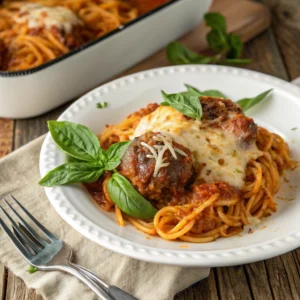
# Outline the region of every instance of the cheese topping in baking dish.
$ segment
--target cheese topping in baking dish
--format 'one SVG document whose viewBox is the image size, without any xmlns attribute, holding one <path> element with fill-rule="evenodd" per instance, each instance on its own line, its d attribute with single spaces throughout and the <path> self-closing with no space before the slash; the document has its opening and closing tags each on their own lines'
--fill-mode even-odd
<svg viewBox="0 0 300 300">
<path fill-rule="evenodd" d="M 152 113 L 143 117 L 137 127 L 132 138 L 140 136 L 146 132 L 150 131 L 157 132 L 161 132 L 171 136 L 177 143 L 186 147 L 193 152 L 193 164 L 196 169 L 198 178 L 203 179 L 207 182 L 212 182 L 219 181 L 226 182 L 235 187 L 241 189 L 244 184 L 245 174 L 247 165 L 250 160 L 254 160 L 263 154 L 258 150 L 254 140 L 247 143 L 246 147 L 241 141 L 240 137 L 230 132 L 214 126 L 206 126 L 200 121 L 186 117 L 181 113 L 169 106 L 161 106 Z"/>
<path fill-rule="evenodd" d="M 56 6 L 58 7 L 49 7 L 45 6 L 35 3 L 29 3 L 21 6 L 20 11 L 14 19 L 18 23 L 28 23 L 28 28 L 33 28 L 44 27 L 50 30 L 53 26 L 62 31 L 66 33 L 71 33 L 73 25 L 83 25 L 82 21 L 70 10 L 64 7 Z"/>
</svg>

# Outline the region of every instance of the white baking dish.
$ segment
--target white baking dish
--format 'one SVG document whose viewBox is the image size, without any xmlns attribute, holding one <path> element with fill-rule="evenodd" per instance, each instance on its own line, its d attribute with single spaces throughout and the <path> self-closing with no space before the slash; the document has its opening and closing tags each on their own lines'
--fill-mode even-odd
<svg viewBox="0 0 300 300">
<path fill-rule="evenodd" d="M 125 25 L 122 29 L 118 29 L 101 38 L 72 51 L 67 54 L 31 70 L 16 72 L 0 72 L 0 117 L 15 118 L 25 118 L 39 115 L 75 98 L 104 81 L 121 72 L 167 45 L 167 43 L 176 39 L 200 23 L 204 14 L 208 9 L 213 0 L 174 0 Z"/>
</svg>

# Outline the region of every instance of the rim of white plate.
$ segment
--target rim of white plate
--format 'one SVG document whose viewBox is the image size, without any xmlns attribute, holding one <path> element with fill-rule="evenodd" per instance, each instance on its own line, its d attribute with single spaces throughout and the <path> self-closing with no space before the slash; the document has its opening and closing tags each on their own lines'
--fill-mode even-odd
<svg viewBox="0 0 300 300">
<path fill-rule="evenodd" d="M 290 251 L 300 246 L 300 230 L 286 235 L 277 239 L 269 240 L 263 243 L 231 249 L 207 251 L 186 251 L 182 249 L 177 250 L 161 249 L 154 248 L 129 241 L 105 230 L 96 225 L 78 212 L 70 203 L 62 191 L 58 186 L 51 188 L 45 188 L 46 195 L 53 206 L 61 217 L 75 229 L 83 235 L 93 241 L 113 251 L 141 260 L 149 262 L 182 266 L 198 266 L 207 267 L 237 265 L 243 263 L 248 263 L 273 257 Z M 300 87 L 275 77 L 257 72 L 233 67 L 210 65 L 190 65 L 186 66 L 175 66 L 158 68 L 140 72 L 117 79 L 103 85 L 95 89 L 83 96 L 70 106 L 57 120 L 70 120 L 90 103 L 95 101 L 100 95 L 104 95 L 119 88 L 157 76 L 170 75 L 174 73 L 201 72 L 227 73 L 233 75 L 256 79 L 271 84 L 288 92 L 297 95 L 300 99 Z M 40 155 L 40 171 L 43 175 L 55 167 L 55 144 L 48 132 L 43 144 Z"/>
</svg>

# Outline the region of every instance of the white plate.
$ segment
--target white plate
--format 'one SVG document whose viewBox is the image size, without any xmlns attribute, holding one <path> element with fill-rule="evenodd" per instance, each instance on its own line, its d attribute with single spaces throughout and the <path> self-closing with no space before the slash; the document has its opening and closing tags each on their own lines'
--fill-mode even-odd
<svg viewBox="0 0 300 300">
<path fill-rule="evenodd" d="M 294 200 L 288 202 L 276 198 L 278 205 L 278 212 L 257 226 L 252 234 L 248 234 L 247 228 L 242 235 L 226 238 L 221 238 L 214 242 L 205 244 L 194 244 L 177 241 L 167 241 L 157 237 L 149 237 L 128 224 L 123 227 L 117 226 L 114 213 L 108 213 L 101 210 L 92 200 L 86 191 L 80 185 L 62 186 L 45 189 L 47 195 L 52 204 L 65 221 L 82 234 L 88 238 L 111 250 L 145 261 L 166 264 L 186 266 L 224 266 L 248 263 L 272 257 L 287 252 L 300 246 L 300 188 L 290 188 L 300 183 L 300 174 L 298 169 L 285 175 L 291 182 L 283 182 L 278 196 Z M 60 116 L 59 120 L 66 120 L 86 125 L 96 133 L 100 133 L 104 128 L 106 124 L 115 124 L 132 112 L 152 102 L 161 102 L 160 90 L 162 89 L 170 93 L 184 90 L 184 82 L 202 89 L 219 89 L 234 100 L 244 97 L 254 96 L 268 89 L 273 88 L 272 97 L 250 111 L 249 115 L 255 119 L 257 123 L 282 135 L 289 144 L 294 159 L 300 160 L 300 89 L 292 84 L 273 77 L 256 72 L 236 68 L 216 66 L 195 66 L 191 65 L 162 68 L 147 71 L 128 76 L 108 83 L 94 90 L 81 98 L 72 105 Z M 40 170 L 42 176 L 55 167 L 65 162 L 65 156 L 57 147 L 48 133 L 42 148 L 40 158 Z M 96 108 L 96 102 L 108 101 L 108 108 L 100 110 Z M 299 130 L 290 130 L 296 126 Z"/>
</svg>

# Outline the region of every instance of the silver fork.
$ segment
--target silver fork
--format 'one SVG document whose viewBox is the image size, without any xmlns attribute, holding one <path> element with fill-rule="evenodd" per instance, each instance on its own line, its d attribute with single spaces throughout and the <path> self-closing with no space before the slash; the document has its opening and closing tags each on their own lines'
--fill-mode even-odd
<svg viewBox="0 0 300 300">
<path fill-rule="evenodd" d="M 9 207 L 18 219 L 18 223 L 0 206 L 1 209 L 6 216 L 10 221 L 14 230 L 12 232 L 4 221 L 0 217 L 0 224 L 10 239 L 19 251 L 28 262 L 30 264 L 40 270 L 49 271 L 60 270 L 72 274 L 89 286 L 102 300 L 136 300 L 138 299 L 115 286 L 110 286 L 100 279 L 92 272 L 85 268 L 71 262 L 72 254 L 72 248 L 49 231 L 29 213 L 25 207 L 14 197 L 11 195 L 12 198 L 37 227 L 47 236 L 47 240 L 39 235 L 20 215 L 8 202 L 8 201 L 4 199 Z"/>
</svg>

